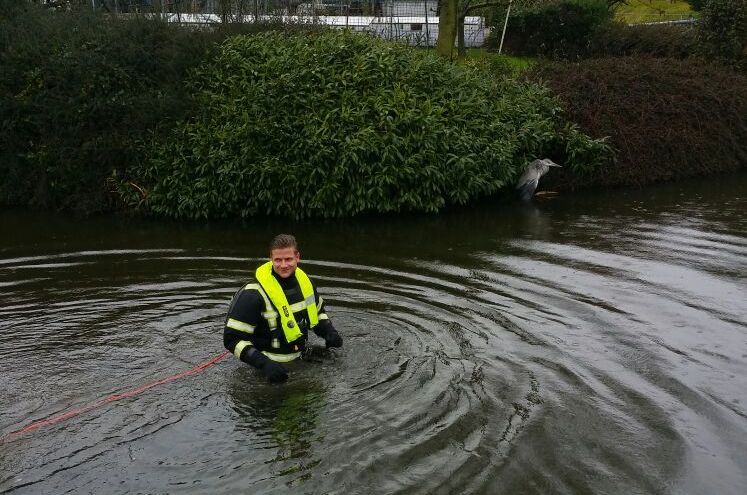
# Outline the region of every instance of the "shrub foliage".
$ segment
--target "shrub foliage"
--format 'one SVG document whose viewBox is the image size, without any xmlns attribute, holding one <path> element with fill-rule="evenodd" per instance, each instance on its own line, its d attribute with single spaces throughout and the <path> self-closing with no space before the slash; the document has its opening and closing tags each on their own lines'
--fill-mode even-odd
<svg viewBox="0 0 747 495">
<path fill-rule="evenodd" d="M 447 205 L 462 204 L 475 197 L 491 194 L 508 185 L 529 159 L 551 153 L 579 172 L 594 166 L 606 152 L 604 142 L 590 140 L 559 119 L 560 104 L 540 85 L 499 80 L 476 68 L 443 61 L 431 53 L 389 43 L 367 36 L 341 30 L 308 35 L 282 35 L 275 32 L 227 39 L 215 59 L 196 70 L 189 88 L 199 101 L 199 113 L 177 125 L 170 134 L 147 146 L 153 150 L 132 181 L 148 193 L 144 204 L 150 211 L 175 217 L 245 216 L 261 213 L 300 217 L 350 215 L 366 211 L 436 211 Z M 125 184 L 123 191 L 133 203 L 140 200 Z"/>
<path fill-rule="evenodd" d="M 134 20 L 127 22 L 108 21 L 100 16 L 80 12 L 49 11 L 35 5 L 25 3 L 7 10 L 0 20 L 0 111 L 2 118 L 0 140 L 0 191 L 3 203 L 76 209 L 87 212 L 108 208 L 110 198 L 106 186 L 106 179 L 114 167 L 127 167 L 135 155 L 136 144 L 147 129 L 155 128 L 164 115 L 182 115 L 186 97 L 179 83 L 191 62 L 200 56 L 190 34 L 156 21 Z"/>
<path fill-rule="evenodd" d="M 637 185 L 744 168 L 747 160 L 747 76 L 723 67 L 711 65 L 695 59 L 608 58 L 572 63 L 556 63 L 535 67 L 533 76 L 544 80 L 565 103 L 569 117 L 579 124 L 582 130 L 593 136 L 610 136 L 610 142 L 617 152 L 616 166 L 597 171 L 592 179 L 583 180 L 584 184 L 622 185 L 627 184 Z M 579 185 L 578 181 L 561 172 L 547 176 L 547 181 L 569 186 Z"/>
<path fill-rule="evenodd" d="M 193 103 L 183 82 L 188 71 L 207 59 L 219 40 L 235 31 L 262 30 L 288 27 L 269 24 L 230 26 L 218 31 L 190 31 L 158 21 L 131 17 L 123 20 L 85 10 L 54 10 L 24 1 L 0 0 L 0 184 L 0 204 L 21 205 L 73 210 L 89 213 L 113 208 L 115 197 L 109 179 L 115 169 L 121 177 L 141 158 L 141 142 L 151 133 L 162 133 L 172 123 L 192 111 Z"/>
<path fill-rule="evenodd" d="M 646 56 L 683 59 L 691 57 L 698 53 L 697 29 L 691 25 L 629 25 L 619 22 L 610 22 L 601 26 L 593 33 L 583 54 L 584 58 L 597 57 Z"/>
<path fill-rule="evenodd" d="M 504 44 L 509 53 L 521 55 L 537 55 L 555 59 L 576 58 L 583 55 L 587 51 L 589 38 L 598 29 L 612 20 L 613 13 L 607 0 L 554 0 L 547 2 L 521 2 L 511 12 Z M 502 6 L 493 14 L 491 22 L 492 27 L 487 46 L 497 47 L 501 37 L 505 13 Z"/>
<path fill-rule="evenodd" d="M 539 56 L 558 60 L 642 55 L 660 57 L 688 58 L 699 53 L 697 30 L 691 25 L 630 25 L 614 20 L 613 2 L 605 0 L 553 0 L 549 2 L 524 0 L 512 12 L 507 31 L 505 46 L 509 53 Z M 493 14 L 490 21 L 492 28 L 488 42 L 489 46 L 496 47 L 501 35 L 506 7 L 500 6 Z"/>
<path fill-rule="evenodd" d="M 740 69 L 747 69 L 747 0 L 704 0 L 699 25 L 699 36 L 704 54 Z"/>
</svg>

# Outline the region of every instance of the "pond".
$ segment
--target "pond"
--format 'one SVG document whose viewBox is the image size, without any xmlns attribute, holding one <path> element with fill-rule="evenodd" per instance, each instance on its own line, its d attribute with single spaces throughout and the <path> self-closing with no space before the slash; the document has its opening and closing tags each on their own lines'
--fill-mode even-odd
<svg viewBox="0 0 747 495">
<path fill-rule="evenodd" d="M 190 223 L 104 217 L 79 219 L 59 215 L 13 211 L 0 211 L 0 493 L 486 493 L 701 493 L 742 494 L 747 479 L 747 174 L 635 190 L 610 190 L 547 197 L 527 205 L 486 202 L 436 215 L 406 215 L 298 222 L 277 219 Z M 345 340 L 342 350 L 324 351 L 321 338 L 305 359 L 292 365 L 288 383 L 268 385 L 257 372 L 228 355 L 200 372 L 140 389 L 221 356 L 223 320 L 231 297 L 262 261 L 272 235 L 292 232 L 299 238 L 304 269 L 317 281 L 330 315 Z M 70 412 L 64 419 L 19 433 L 25 426 Z M 138 392 L 103 403 L 96 402 L 129 390 Z"/>
</svg>

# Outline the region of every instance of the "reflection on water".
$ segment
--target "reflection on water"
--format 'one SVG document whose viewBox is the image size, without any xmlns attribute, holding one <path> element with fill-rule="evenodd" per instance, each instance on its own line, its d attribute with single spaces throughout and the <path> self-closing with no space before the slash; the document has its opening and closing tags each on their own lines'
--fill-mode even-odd
<svg viewBox="0 0 747 495">
<path fill-rule="evenodd" d="M 264 383 L 260 374 L 246 367 L 238 368 L 231 374 L 228 390 L 232 408 L 236 416 L 233 435 L 250 443 L 260 452 L 264 452 L 266 458 L 259 457 L 264 464 L 265 476 L 288 477 L 284 484 L 289 485 L 311 478 L 314 469 L 321 461 L 313 447 L 323 441 L 322 431 L 317 431 L 319 416 L 327 400 L 323 386 L 312 373 L 306 373 L 302 363 L 294 363 L 288 366 L 292 374 L 302 374 L 302 378 L 290 382 L 288 386 L 278 387 Z"/>
<path fill-rule="evenodd" d="M 84 220 L 23 212 L 0 212 L 0 390 L 0 434 L 181 371 L 222 352 L 222 320 L 231 296 L 262 258 L 268 239 L 279 231 L 293 231 L 302 241 L 303 264 L 317 280 L 346 345 L 341 351 L 318 348 L 292 367 L 287 385 L 267 385 L 258 373 L 230 358 L 199 374 L 0 443 L 0 493 L 193 493 L 243 491 L 266 493 L 742 493 L 747 483 L 747 304 L 747 262 L 746 175 L 640 190 L 623 190 L 560 196 L 525 205 L 483 203 L 436 216 L 422 215 L 295 223 L 272 218 L 243 223 L 180 224 L 104 217 Z"/>
</svg>

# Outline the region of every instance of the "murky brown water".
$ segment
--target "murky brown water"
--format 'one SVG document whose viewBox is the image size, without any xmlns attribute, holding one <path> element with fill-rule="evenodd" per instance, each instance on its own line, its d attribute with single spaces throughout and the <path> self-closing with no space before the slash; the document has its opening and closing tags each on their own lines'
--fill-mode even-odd
<svg viewBox="0 0 747 495">
<path fill-rule="evenodd" d="M 0 493 L 426 493 L 634 493 L 743 494 L 747 481 L 747 175 L 649 189 L 563 196 L 529 206 L 485 204 L 436 216 L 407 216 L 289 224 L 281 220 L 190 225 L 102 218 L 85 220 L 18 212 L 0 212 L 0 436 L 24 426 L 187 369 L 222 352 L 222 320 L 231 296 L 263 256 L 268 238 L 281 231 L 294 231 L 302 243 L 303 267 L 317 279 L 346 345 L 340 352 L 320 352 L 293 366 L 289 383 L 271 387 L 247 366 L 228 358 L 205 371 L 0 443 Z"/>
</svg>

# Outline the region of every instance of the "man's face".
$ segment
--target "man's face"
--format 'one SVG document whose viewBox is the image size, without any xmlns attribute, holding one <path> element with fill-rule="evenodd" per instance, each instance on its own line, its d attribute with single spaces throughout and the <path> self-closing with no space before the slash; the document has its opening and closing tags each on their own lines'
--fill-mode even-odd
<svg viewBox="0 0 747 495">
<path fill-rule="evenodd" d="M 271 252 L 271 259 L 274 271 L 282 278 L 289 278 L 294 272 L 300 259 L 300 253 L 293 248 L 282 248 L 280 249 L 273 249 Z"/>
</svg>

